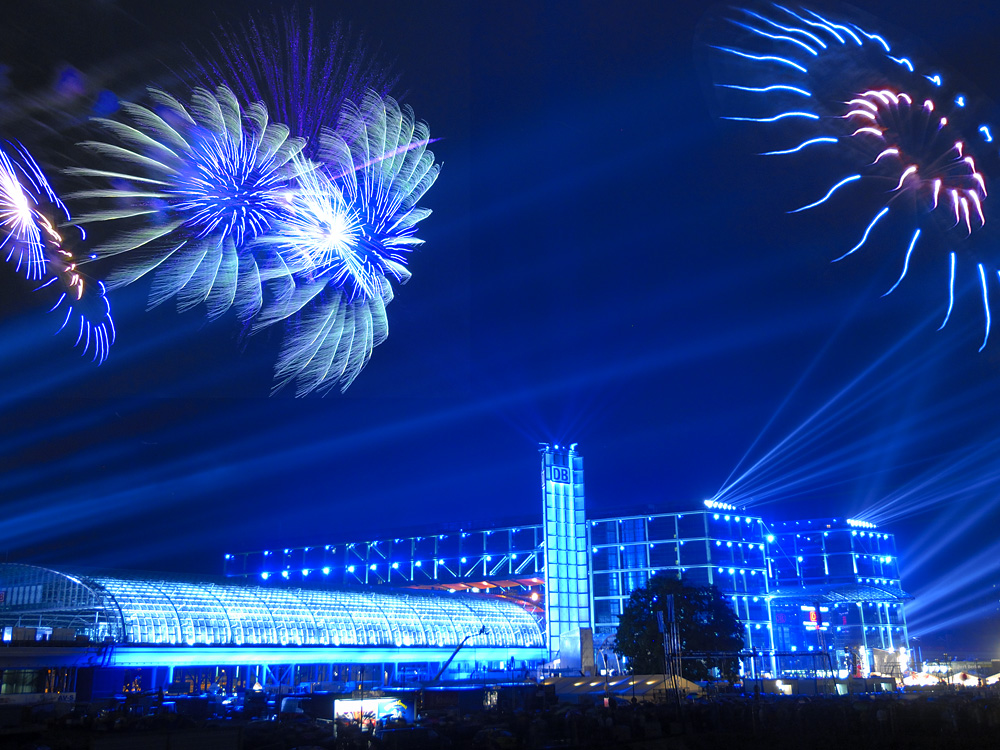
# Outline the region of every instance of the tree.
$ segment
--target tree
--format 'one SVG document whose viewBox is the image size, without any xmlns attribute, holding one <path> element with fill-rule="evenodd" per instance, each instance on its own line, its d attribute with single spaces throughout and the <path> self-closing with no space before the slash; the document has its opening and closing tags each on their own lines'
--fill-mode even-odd
<svg viewBox="0 0 1000 750">
<path fill-rule="evenodd" d="M 712 667 L 718 668 L 721 678 L 732 679 L 738 675 L 738 659 L 735 654 L 744 648 L 743 626 L 730 603 L 715 586 L 693 586 L 680 579 L 661 573 L 651 578 L 646 586 L 633 591 L 619 620 L 615 651 L 629 660 L 634 674 L 656 674 L 664 671 L 663 635 L 659 632 L 656 611 L 666 612 L 668 596 L 673 594 L 674 612 L 682 654 L 683 676 L 688 679 L 697 680 L 710 678 Z"/>
</svg>

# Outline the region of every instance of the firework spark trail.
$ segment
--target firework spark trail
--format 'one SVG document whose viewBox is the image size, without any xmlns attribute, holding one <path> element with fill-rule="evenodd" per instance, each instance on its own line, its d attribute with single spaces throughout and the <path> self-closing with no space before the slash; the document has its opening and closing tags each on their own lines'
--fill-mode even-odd
<svg viewBox="0 0 1000 750">
<path fill-rule="evenodd" d="M 984 98 L 971 96 L 939 72 L 922 70 L 910 58 L 899 55 L 885 38 L 853 23 L 838 23 L 821 14 L 772 3 L 753 8 L 727 9 L 710 24 L 705 44 L 717 91 L 727 102 L 722 118 L 774 133 L 785 144 L 762 152 L 771 159 L 799 158 L 806 153 L 845 163 L 847 174 L 821 190 L 816 198 L 789 213 L 819 210 L 845 205 L 845 199 L 878 201 L 873 211 L 861 221 L 860 240 L 835 260 L 842 261 L 868 247 L 898 247 L 904 256 L 898 275 L 885 294 L 899 289 L 917 258 L 945 259 L 947 304 L 940 327 L 944 328 L 952 316 L 958 274 L 978 279 L 985 329 L 980 350 L 988 344 L 991 330 L 991 298 L 997 298 L 1000 275 L 987 203 L 987 162 L 995 173 L 997 158 L 990 125 L 978 119 L 978 112 L 990 106 Z M 885 192 L 874 192 L 868 185 L 885 185 Z"/>
<path fill-rule="evenodd" d="M 436 138 L 425 138 L 413 142 L 401 145 L 384 154 L 377 154 L 366 161 L 358 164 L 345 167 L 345 171 L 338 174 L 334 174 L 330 176 L 332 180 L 336 181 L 345 178 L 351 172 L 358 172 L 405 153 L 409 151 L 418 150 L 424 150 L 427 146 L 440 140 Z"/>
<path fill-rule="evenodd" d="M 327 29 L 320 28 L 312 8 L 304 15 L 293 9 L 276 16 L 261 13 L 246 23 L 221 28 L 215 36 L 216 46 L 195 51 L 190 79 L 212 88 L 224 86 L 234 91 L 241 100 L 265 102 L 274 118 L 288 125 L 293 135 L 308 139 L 308 156 L 314 156 L 322 129 L 336 126 L 345 102 L 360 101 L 369 89 L 387 97 L 398 79 L 381 60 L 379 50 L 345 25 L 335 24 Z"/>
<path fill-rule="evenodd" d="M 382 295 L 386 281 L 377 261 L 370 259 L 363 249 L 364 225 L 355 206 L 349 203 L 335 183 L 322 170 L 313 170 L 300 178 L 295 189 L 289 192 L 287 217 L 277 225 L 274 233 L 261 237 L 257 244 L 267 247 L 277 253 L 292 279 L 307 284 L 317 278 L 326 278 L 328 283 L 347 292 L 349 302 L 358 297 L 370 298 Z"/>
<path fill-rule="evenodd" d="M 116 332 L 105 285 L 100 280 L 87 280 L 78 272 L 72 254 L 61 249 L 48 259 L 45 281 L 34 291 L 54 293 L 55 299 L 48 311 L 57 315 L 61 323 L 56 333 L 66 330 L 75 335 L 74 346 L 82 348 L 83 355 L 92 350 L 92 361 L 100 364 L 106 360 L 116 337 Z"/>
</svg>

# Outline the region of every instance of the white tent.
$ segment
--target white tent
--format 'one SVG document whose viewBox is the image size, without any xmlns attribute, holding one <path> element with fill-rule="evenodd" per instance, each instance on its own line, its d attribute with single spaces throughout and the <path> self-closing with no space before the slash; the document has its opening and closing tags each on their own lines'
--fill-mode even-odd
<svg viewBox="0 0 1000 750">
<path fill-rule="evenodd" d="M 691 694 L 700 694 L 703 690 L 698 684 L 683 678 L 676 678 L 676 683 L 661 675 L 622 675 L 606 678 L 602 676 L 554 677 L 543 680 L 541 684 L 554 686 L 556 695 L 561 699 L 571 702 L 578 701 L 581 696 L 589 696 L 597 700 L 608 695 L 625 700 L 630 700 L 634 696 L 638 700 L 661 700 L 672 694 L 671 688 L 676 684 L 682 697 Z"/>
<path fill-rule="evenodd" d="M 923 672 L 912 672 L 905 674 L 902 681 L 905 686 L 933 686 L 941 684 L 942 680 L 942 676 Z"/>
<path fill-rule="evenodd" d="M 966 672 L 958 672 L 960 673 L 953 674 L 950 679 L 950 684 L 968 687 L 975 687 L 979 685 L 979 678 L 975 675 L 970 674 Z"/>
</svg>

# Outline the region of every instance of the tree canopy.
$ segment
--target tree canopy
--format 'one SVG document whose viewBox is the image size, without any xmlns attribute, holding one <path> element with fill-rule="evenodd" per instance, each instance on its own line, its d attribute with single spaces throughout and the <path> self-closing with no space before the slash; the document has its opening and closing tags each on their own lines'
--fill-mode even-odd
<svg viewBox="0 0 1000 750">
<path fill-rule="evenodd" d="M 664 574 L 658 574 L 649 580 L 646 586 L 633 591 L 620 618 L 615 650 L 628 659 L 635 674 L 652 674 L 664 671 L 663 635 L 659 632 L 656 611 L 667 613 L 668 596 L 673 595 L 674 617 L 677 624 L 682 660 L 682 676 L 696 681 L 709 678 L 713 667 L 718 667 L 721 678 L 732 679 L 738 675 L 738 660 L 734 654 L 744 648 L 743 625 L 727 598 L 714 586 L 693 586 L 680 579 Z"/>
</svg>

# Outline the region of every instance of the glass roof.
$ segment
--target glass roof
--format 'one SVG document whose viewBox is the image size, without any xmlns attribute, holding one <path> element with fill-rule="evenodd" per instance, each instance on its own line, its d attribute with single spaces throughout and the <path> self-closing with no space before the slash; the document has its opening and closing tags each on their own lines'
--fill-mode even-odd
<svg viewBox="0 0 1000 750">
<path fill-rule="evenodd" d="M 67 574 L 39 567 L 4 563 L 0 567 L 0 624 L 70 628 L 97 641 L 109 637 L 118 642 L 143 644 L 286 645 L 385 647 L 456 647 L 467 635 L 469 646 L 518 647 L 541 647 L 545 641 L 537 619 L 515 602 L 479 594 L 441 594 L 433 592 L 249 586 L 226 581 L 165 579 L 127 574 Z"/>
</svg>

